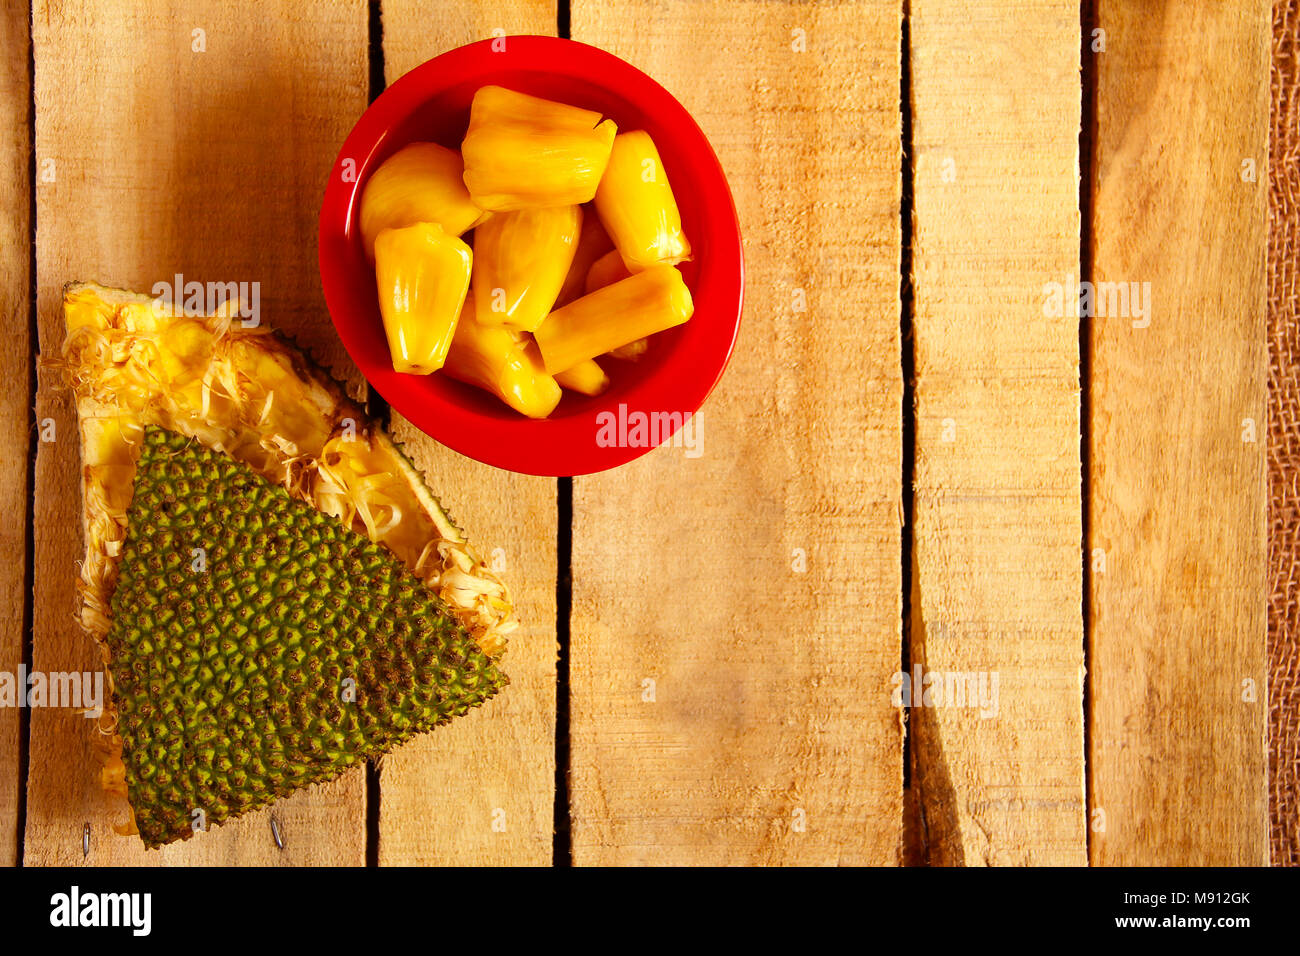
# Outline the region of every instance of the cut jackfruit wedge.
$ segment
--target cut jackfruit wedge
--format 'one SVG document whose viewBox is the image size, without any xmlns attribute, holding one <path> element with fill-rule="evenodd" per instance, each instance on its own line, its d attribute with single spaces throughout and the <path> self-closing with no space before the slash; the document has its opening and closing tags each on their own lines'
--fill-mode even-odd
<svg viewBox="0 0 1300 956">
<path fill-rule="evenodd" d="M 329 781 L 349 768 L 467 712 L 495 694 L 507 681 L 443 604 L 394 554 L 257 475 L 246 466 L 173 432 L 151 426 L 143 432 L 108 643 L 124 769 L 108 774 L 107 786 L 125 788 L 140 836 L 150 848 L 192 835 L 311 784 Z"/>
<path fill-rule="evenodd" d="M 264 325 L 246 329 L 229 307 L 209 317 L 177 314 L 143 295 L 78 282 L 63 290 L 67 334 L 60 356 L 45 363 L 62 371 L 76 398 L 83 458 L 83 530 L 87 546 L 79 583 L 82 626 L 99 642 L 107 636 L 138 451 L 145 425 L 160 425 L 231 456 L 274 484 L 390 550 L 449 606 L 479 647 L 491 657 L 499 657 L 517 624 L 507 591 L 438 502 L 408 459 L 327 374 Z M 121 741 L 112 736 L 115 714 L 107 707 L 101 728 L 111 737 L 105 754 L 111 770 Z"/>
</svg>

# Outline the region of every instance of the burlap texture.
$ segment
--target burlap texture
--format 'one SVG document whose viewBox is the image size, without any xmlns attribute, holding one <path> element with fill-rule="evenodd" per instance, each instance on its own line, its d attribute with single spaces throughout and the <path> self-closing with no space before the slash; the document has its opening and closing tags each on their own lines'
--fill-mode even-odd
<svg viewBox="0 0 1300 956">
<path fill-rule="evenodd" d="M 1273 12 L 1272 101 L 1270 151 L 1268 318 L 1270 357 L 1268 428 L 1269 470 L 1269 547 L 1270 587 L 1268 657 L 1269 667 L 1269 725 L 1271 852 L 1273 865 L 1300 865 L 1300 260 L 1300 0 L 1276 0 Z"/>
</svg>

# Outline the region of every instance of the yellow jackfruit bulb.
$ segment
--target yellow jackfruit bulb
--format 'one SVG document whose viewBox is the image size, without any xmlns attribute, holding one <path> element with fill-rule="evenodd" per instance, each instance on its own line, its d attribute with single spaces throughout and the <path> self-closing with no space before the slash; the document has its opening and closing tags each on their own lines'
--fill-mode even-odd
<svg viewBox="0 0 1300 956">
<path fill-rule="evenodd" d="M 572 263 L 554 306 L 559 307 L 585 294 L 587 277 L 594 263 L 613 250 L 613 244 L 593 207 L 588 206 L 584 208 L 581 230 Z"/>
<path fill-rule="evenodd" d="M 490 325 L 506 325 L 516 330 L 534 331 L 551 311 L 571 265 L 577 247 L 583 216 L 581 206 L 569 205 L 525 209 L 496 214 L 476 230 L 474 237 L 473 287 L 478 321 Z"/>
<path fill-rule="evenodd" d="M 638 361 L 641 357 L 648 350 L 649 344 L 648 338 L 643 338 L 611 350 L 607 353 L 610 357 L 625 361 Z"/>
<path fill-rule="evenodd" d="M 585 284 L 585 290 L 587 294 L 626 278 L 632 274 L 626 267 L 620 254 L 616 249 L 611 251 L 594 262 L 588 272 Z"/>
<path fill-rule="evenodd" d="M 475 204 L 484 210 L 505 211 L 538 206 L 578 204 L 592 200 L 605 170 L 617 129 L 613 120 L 601 120 L 601 114 L 494 86 L 480 87 L 472 100 L 470 122 L 462 147 L 465 165 L 464 181 Z"/>
<path fill-rule="evenodd" d="M 682 231 L 679 209 L 655 144 L 647 132 L 638 130 L 619 134 L 614 141 L 608 165 L 596 194 L 595 204 L 602 221 L 630 271 L 636 272 L 657 263 L 672 264 L 691 258 L 691 245 Z"/>
<path fill-rule="evenodd" d="M 588 294 L 625 278 L 631 275 L 618 251 L 614 249 L 593 263 L 585 281 L 585 289 Z M 649 343 L 648 338 L 642 338 L 610 351 L 608 354 L 612 357 L 628 361 L 636 361 L 647 351 Z"/>
<path fill-rule="evenodd" d="M 531 418 L 546 418 L 554 409 L 562 397 L 561 387 L 545 369 L 538 348 L 529 335 L 500 326 L 486 326 L 475 319 L 474 293 L 470 292 L 444 367 L 445 372 L 455 379 L 491 392 L 515 410 Z"/>
<path fill-rule="evenodd" d="M 411 226 L 381 231 L 375 241 L 377 286 L 379 291 L 380 309 L 395 371 L 427 375 L 442 367 L 458 323 L 469 286 L 472 264 L 471 249 L 456 236 L 448 234 L 437 223 L 418 223 Z"/>
<path fill-rule="evenodd" d="M 610 378 L 594 360 L 587 360 L 555 375 L 555 380 L 563 387 L 590 396 L 601 395 L 610 385 Z"/>
<path fill-rule="evenodd" d="M 691 297 L 679 271 L 671 266 L 655 266 L 585 296 L 551 313 L 535 334 L 547 371 L 553 374 L 569 369 L 582 362 L 687 321 L 694 311 Z"/>
<path fill-rule="evenodd" d="M 460 154 L 437 144 L 418 142 L 404 147 L 384 162 L 369 178 L 362 193 L 360 205 L 360 227 L 366 255 L 373 261 L 375 239 L 383 229 L 408 227 L 418 222 L 436 222 L 450 235 L 459 236 L 482 221 L 488 214 L 473 203 L 463 180 L 463 165 Z"/>
</svg>

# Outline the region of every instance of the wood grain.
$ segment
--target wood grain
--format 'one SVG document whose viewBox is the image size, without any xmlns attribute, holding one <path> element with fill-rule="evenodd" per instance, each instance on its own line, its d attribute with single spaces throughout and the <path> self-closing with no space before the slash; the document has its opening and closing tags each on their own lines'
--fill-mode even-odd
<svg viewBox="0 0 1300 956">
<path fill-rule="evenodd" d="M 385 865 L 546 865 L 552 861 L 555 787 L 556 645 L 556 480 L 512 474 L 472 461 L 436 443 L 394 412 L 391 430 L 425 472 L 437 494 L 486 557 L 498 547 L 522 627 L 512 635 L 503 666 L 513 683 L 494 703 L 408 746 L 383 761 L 380 779 L 379 861 Z M 431 6 L 412 0 L 385 0 L 382 7 L 384 63 L 388 83 L 438 53 L 494 34 L 555 34 L 555 3 L 530 0 Z"/>
<path fill-rule="evenodd" d="M 61 285 L 80 278 L 146 291 L 177 273 L 202 281 L 260 281 L 262 317 L 295 337 L 356 388 L 358 381 L 329 323 L 318 284 L 315 235 L 320 195 L 336 151 L 367 99 L 367 4 L 318 0 L 261 4 L 254 18 L 243 5 L 206 1 L 151 4 L 147 10 L 105 0 L 77 3 L 37 0 L 34 7 L 39 335 L 42 355 L 57 354 L 62 338 Z M 33 714 L 25 860 L 37 864 L 361 864 L 365 855 L 365 788 L 360 770 L 179 845 L 148 853 L 136 838 L 118 837 L 110 829 L 123 818 L 111 812 L 99 789 L 89 721 L 68 710 L 36 710 Z M 45 671 L 96 670 L 94 645 L 76 624 L 74 580 L 81 555 L 78 443 L 74 410 L 52 376 L 41 374 L 36 417 L 54 421 L 57 441 L 40 444 L 36 463 L 34 667 Z M 273 814 L 280 824 L 286 848 L 277 850 L 268 825 Z M 91 851 L 83 861 L 82 830 L 90 823 Z"/>
<path fill-rule="evenodd" d="M 961 685 L 965 697 L 910 709 L 913 768 L 927 862 L 942 865 L 1057 865 L 1085 863 L 1083 738 L 1079 350 L 1077 317 L 1043 315 L 1044 285 L 1077 274 L 1079 247 L 1077 156 L 1080 113 L 1078 4 L 1060 0 L 1022 0 L 980 8 L 939 0 L 912 0 L 911 25 L 913 129 L 916 428 L 911 652 L 913 670 L 947 689 L 951 675 L 972 675 L 978 683 Z M 985 696 L 977 701 L 967 690 L 982 686 Z"/>
<path fill-rule="evenodd" d="M 1094 272 L 1099 280 L 1151 282 L 1150 326 L 1138 329 L 1120 317 L 1092 319 L 1091 547 L 1106 552 L 1106 570 L 1091 576 L 1091 770 L 1093 813 L 1104 812 L 1105 831 L 1091 834 L 1093 864 L 1252 865 L 1267 863 L 1266 757 L 1265 304 L 1269 19 L 1267 1 L 1101 3 L 1097 20 L 1106 33 L 1106 51 L 1098 56 L 1093 239 Z M 1254 162 L 1253 182 L 1243 180 L 1243 161 Z"/>
<path fill-rule="evenodd" d="M 900 143 L 898 3 L 631 2 L 614 5 L 578 0 L 572 4 L 572 36 L 620 55 L 668 87 L 702 125 L 728 174 L 746 240 L 746 309 L 732 366 L 701 412 L 699 457 L 665 446 L 616 471 L 574 481 L 571 756 L 573 857 L 577 864 L 892 864 L 900 861 L 902 725 L 889 697 L 900 660 L 901 578 Z"/>
<path fill-rule="evenodd" d="M 0 210 L 0 313 L 7 345 L 0 352 L 0 380 L 7 385 L 0 393 L 0 446 L 5 450 L 0 465 L 0 499 L 11 505 L 10 519 L 0 525 L 0 671 L 16 675 L 23 658 L 27 553 L 26 545 L 29 523 L 30 386 L 31 382 L 30 301 L 30 84 L 28 72 L 29 15 L 26 7 L 9 3 L 0 14 L 0 48 L 6 52 L 0 62 Z M 8 707 L 0 709 L 0 866 L 12 866 L 19 860 L 19 799 L 23 780 L 21 770 L 21 711 Z"/>
</svg>

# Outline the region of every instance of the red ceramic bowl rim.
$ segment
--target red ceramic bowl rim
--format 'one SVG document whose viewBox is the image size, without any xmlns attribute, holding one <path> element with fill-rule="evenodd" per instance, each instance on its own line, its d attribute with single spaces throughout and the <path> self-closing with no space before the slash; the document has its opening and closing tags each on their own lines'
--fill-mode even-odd
<svg viewBox="0 0 1300 956">
<path fill-rule="evenodd" d="M 391 85 L 363 114 L 344 143 L 331 171 L 321 211 L 319 230 L 319 267 L 327 306 L 341 341 L 368 381 L 391 406 L 435 440 L 483 463 L 521 473 L 551 476 L 585 475 L 621 465 L 670 440 L 683 422 L 698 410 L 722 375 L 733 351 L 743 305 L 744 265 L 738 218 L 725 175 L 705 135 L 682 105 L 657 82 L 611 53 L 576 41 L 544 36 L 509 36 L 506 54 L 492 51 L 494 40 L 483 40 L 448 51 L 418 66 Z M 390 130 L 450 86 L 469 81 L 485 86 L 503 71 L 557 75 L 600 88 L 635 106 L 643 115 L 654 116 L 678 146 L 674 159 L 703 197 L 701 221 L 692 224 L 691 235 L 695 250 L 708 249 L 692 292 L 697 310 L 691 323 L 708 323 L 687 353 L 678 347 L 647 375 L 624 388 L 610 407 L 593 398 L 584 409 L 546 420 L 484 415 L 426 387 L 423 377 L 396 373 L 386 360 L 377 362 L 365 339 L 374 336 L 371 289 L 358 289 L 343 264 L 358 255 L 352 217 L 373 156 L 385 145 Z M 596 438 L 600 424 L 622 427 L 636 422 L 638 411 L 665 424 L 650 441 L 634 444 L 624 439 L 602 447 Z M 349 162 L 352 177 L 343 176 Z"/>
</svg>

